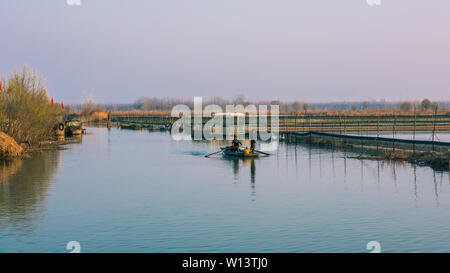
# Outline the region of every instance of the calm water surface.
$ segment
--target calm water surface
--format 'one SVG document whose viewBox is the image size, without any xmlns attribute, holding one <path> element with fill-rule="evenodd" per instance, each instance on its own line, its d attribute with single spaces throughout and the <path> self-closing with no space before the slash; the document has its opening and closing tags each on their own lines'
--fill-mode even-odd
<svg viewBox="0 0 450 273">
<path fill-rule="evenodd" d="M 443 131 L 435 133 L 435 141 L 450 142 L 450 131 Z M 416 132 L 415 139 L 418 140 L 432 141 L 432 132 L 426 132 L 420 131 Z M 413 132 L 404 131 L 400 131 L 395 133 L 395 138 L 400 139 L 413 140 L 414 136 Z M 352 131 L 347 134 L 359 136 L 369 136 L 376 137 L 378 133 L 373 131 L 368 131 L 360 132 Z M 393 131 L 382 131 L 378 134 L 382 137 L 389 138 L 393 138 Z M 338 131 L 333 133 L 339 133 Z"/>
<path fill-rule="evenodd" d="M 448 172 L 436 172 L 427 167 L 416 167 L 406 164 L 348 159 L 345 153 L 290 144 L 281 144 L 275 155 L 254 160 L 229 160 L 218 156 L 208 159 L 203 155 L 216 150 L 221 143 L 173 141 L 168 133 L 92 128 L 88 128 L 89 134 L 84 136 L 81 144 L 68 145 L 69 150 L 44 152 L 26 160 L 0 164 L 0 252 L 67 252 L 66 245 L 69 241 L 80 241 L 82 252 L 367 252 L 366 245 L 371 240 L 379 241 L 384 252 L 427 252 L 450 251 L 450 180 Z"/>
</svg>

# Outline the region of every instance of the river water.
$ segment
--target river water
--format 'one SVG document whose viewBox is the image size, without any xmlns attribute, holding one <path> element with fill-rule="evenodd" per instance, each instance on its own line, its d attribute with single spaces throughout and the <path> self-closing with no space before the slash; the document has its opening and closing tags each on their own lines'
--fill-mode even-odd
<svg viewBox="0 0 450 273">
<path fill-rule="evenodd" d="M 82 143 L 67 145 L 68 150 L 43 152 L 25 160 L 0 164 L 0 252 L 68 252 L 65 247 L 69 241 L 79 241 L 82 252 L 368 252 L 366 246 L 369 241 L 379 241 L 382 252 L 429 252 L 450 251 L 450 178 L 448 172 L 436 172 L 428 167 L 416 167 L 409 164 L 351 159 L 352 154 L 291 144 L 280 144 L 279 148 L 272 156 L 251 160 L 230 160 L 217 155 L 206 159 L 204 155 L 217 149 L 221 143 L 183 141 L 175 142 L 166 132 L 131 131 L 115 129 L 88 128 L 89 134 L 83 136 Z"/>
<path fill-rule="evenodd" d="M 383 131 L 379 133 L 380 137 L 400 139 L 410 140 L 414 140 L 414 133 L 406 131 L 395 132 L 395 134 L 391 131 Z M 450 142 L 450 131 L 443 131 L 435 133 L 434 138 L 435 141 L 446 142 Z M 416 140 L 433 141 L 433 136 L 432 132 L 426 132 L 420 131 L 422 132 L 416 132 L 415 137 Z M 352 131 L 347 133 L 349 135 L 362 136 L 368 136 L 375 137 L 378 135 L 377 132 L 371 131 L 364 131 L 358 132 Z M 338 132 L 330 132 L 333 133 L 340 133 Z"/>
</svg>

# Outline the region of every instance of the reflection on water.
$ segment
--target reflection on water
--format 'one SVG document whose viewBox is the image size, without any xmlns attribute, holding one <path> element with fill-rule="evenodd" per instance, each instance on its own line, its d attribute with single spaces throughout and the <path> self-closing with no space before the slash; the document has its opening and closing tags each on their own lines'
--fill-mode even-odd
<svg viewBox="0 0 450 273">
<path fill-rule="evenodd" d="M 5 182 L 9 180 L 11 176 L 15 174 L 19 170 L 22 165 L 23 161 L 22 160 L 14 159 L 13 160 L 5 161 L 0 161 L 0 180 L 1 182 Z"/>
<path fill-rule="evenodd" d="M 256 171 L 255 160 L 253 159 L 250 160 L 250 165 L 251 175 L 250 180 L 253 186 L 254 186 L 255 180 L 255 173 Z"/>
<path fill-rule="evenodd" d="M 45 203 L 47 195 L 47 191 L 50 185 L 58 163 L 59 151 L 47 151 L 43 153 L 37 153 L 29 159 L 22 160 L 2 161 L 0 168 L 0 236 L 7 236 L 13 233 L 28 233 L 33 231 L 33 223 L 45 214 Z"/>
<path fill-rule="evenodd" d="M 313 179 L 314 175 L 318 176 L 319 180 L 323 179 L 323 174 L 329 175 L 330 171 L 332 179 L 330 179 L 333 183 L 337 180 L 341 180 L 345 185 L 347 181 L 347 163 L 349 154 L 346 152 L 340 152 L 330 149 L 323 149 L 313 145 L 308 145 L 293 143 L 283 144 L 285 149 L 285 155 L 279 152 L 276 154 L 277 158 L 277 167 L 280 168 L 279 161 L 283 158 L 290 160 L 294 160 L 295 168 L 297 175 L 299 168 L 299 155 L 298 153 L 299 147 L 307 152 L 309 178 Z M 400 161 L 376 160 L 362 160 L 351 158 L 352 162 L 359 162 L 359 180 L 362 191 L 364 187 L 365 176 L 369 176 L 368 180 L 375 180 L 378 186 L 384 181 L 390 180 L 393 186 L 393 192 L 397 194 L 399 190 L 398 177 L 398 168 L 401 167 L 403 172 L 406 170 L 412 170 L 412 184 L 415 206 L 418 207 L 418 201 L 419 195 L 418 188 L 417 173 L 418 165 Z M 232 168 L 233 176 L 235 181 L 239 180 L 242 169 L 250 170 L 250 180 L 253 190 L 255 185 L 256 169 L 255 159 L 240 159 L 224 157 L 217 159 L 227 161 Z M 428 178 L 433 184 L 433 195 L 436 203 L 436 207 L 439 207 L 439 188 L 442 192 L 443 179 L 445 175 L 448 177 L 450 186 L 450 174 L 445 171 L 438 172 L 427 167 L 419 167 L 422 172 L 432 172 Z M 329 156 L 330 164 L 323 169 L 322 156 L 324 152 Z M 336 174 L 336 160 L 342 161 L 342 176 Z M 317 172 L 314 172 L 314 164 L 315 160 L 317 165 Z M 366 169 L 371 170 L 370 174 L 365 174 Z M 289 161 L 287 161 L 285 167 L 288 170 Z M 386 179 L 387 173 L 390 173 L 390 179 Z M 294 154 L 290 156 L 291 148 Z M 203 152 L 200 154 L 205 154 L 208 152 Z M 439 182 L 437 176 L 439 172 Z M 372 168 L 375 163 L 375 169 Z M 251 195 L 255 195 L 254 191 Z M 354 157 L 354 154 L 349 155 Z"/>
<path fill-rule="evenodd" d="M 282 143 L 272 156 L 255 159 L 228 158 L 218 155 L 207 158 L 203 156 L 217 150 L 228 142 L 185 141 L 175 142 L 168 133 L 91 128 L 81 144 L 70 145 L 70 149 L 62 151 L 48 151 L 26 160 L 0 163 L 0 251 L 31 251 L 64 252 L 67 241 L 78 240 L 85 252 L 209 252 L 364 252 L 367 242 L 376 240 L 381 243 L 383 251 L 450 251 L 450 177 L 448 172 L 437 172 L 429 168 L 402 162 L 359 160 L 349 151 L 335 151 L 306 145 Z"/>
</svg>

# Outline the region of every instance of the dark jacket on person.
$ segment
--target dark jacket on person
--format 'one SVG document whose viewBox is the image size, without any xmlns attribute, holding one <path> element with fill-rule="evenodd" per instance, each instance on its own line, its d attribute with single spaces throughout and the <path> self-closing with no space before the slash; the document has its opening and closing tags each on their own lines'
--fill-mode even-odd
<svg viewBox="0 0 450 273">
<path fill-rule="evenodd" d="M 253 138 L 250 142 L 251 151 L 252 150 L 254 150 L 256 145 L 256 140 L 253 140 Z"/>
<path fill-rule="evenodd" d="M 238 140 L 238 139 L 236 139 L 232 141 L 232 146 L 235 147 L 240 147 L 238 146 L 243 144 Z"/>
</svg>

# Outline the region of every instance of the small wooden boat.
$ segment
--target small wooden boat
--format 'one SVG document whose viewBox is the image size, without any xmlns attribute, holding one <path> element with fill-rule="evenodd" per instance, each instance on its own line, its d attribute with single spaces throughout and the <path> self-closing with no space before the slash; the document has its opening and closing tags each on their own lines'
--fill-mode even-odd
<svg viewBox="0 0 450 273">
<path fill-rule="evenodd" d="M 65 126 L 65 134 L 69 136 L 76 135 L 81 135 L 83 132 L 82 125 L 81 121 L 73 119 L 71 120 L 66 121 Z"/>
<path fill-rule="evenodd" d="M 121 123 L 120 126 L 121 129 L 136 130 L 142 130 L 142 126 L 141 124 L 131 123 Z"/>
<path fill-rule="evenodd" d="M 237 151 L 232 151 L 231 147 L 229 146 L 227 147 L 223 147 L 221 148 L 224 155 L 225 156 L 233 157 L 248 158 L 254 158 L 259 157 L 259 154 L 251 151 L 247 149 L 240 149 Z"/>
<path fill-rule="evenodd" d="M 166 130 L 166 127 L 163 125 L 149 125 L 148 128 L 148 130 L 158 131 L 162 131 Z"/>
</svg>

